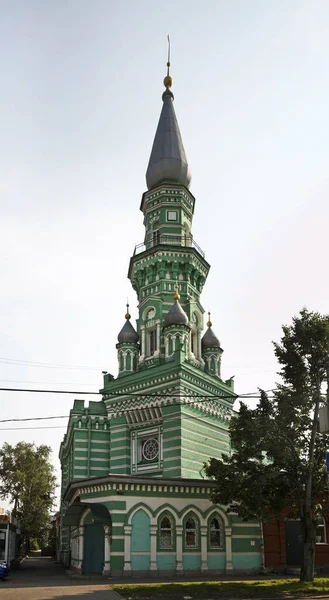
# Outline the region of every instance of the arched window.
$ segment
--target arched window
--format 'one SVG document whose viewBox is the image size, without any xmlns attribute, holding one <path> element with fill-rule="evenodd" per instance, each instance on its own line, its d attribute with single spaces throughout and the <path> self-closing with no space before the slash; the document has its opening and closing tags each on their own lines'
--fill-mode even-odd
<svg viewBox="0 0 329 600">
<path fill-rule="evenodd" d="M 198 544 L 198 532 L 197 523 L 194 517 L 193 516 L 189 516 L 185 522 L 184 529 L 184 534 L 185 548 L 196 548 Z"/>
<path fill-rule="evenodd" d="M 194 355 L 197 359 L 198 357 L 198 340 L 199 320 L 197 315 L 195 312 L 192 314 L 191 325 L 191 351 Z"/>
<path fill-rule="evenodd" d="M 159 221 L 154 221 L 153 225 L 152 226 L 152 238 L 153 246 L 156 245 L 160 244 L 160 232 L 159 228 L 160 224 Z"/>
<path fill-rule="evenodd" d="M 173 534 L 173 523 L 171 518 L 168 514 L 162 517 L 160 523 L 160 527 L 159 544 L 160 548 L 164 549 L 173 548 L 174 537 Z"/>
<path fill-rule="evenodd" d="M 142 337 L 142 342 L 143 346 L 142 351 L 147 356 L 152 356 L 158 349 L 157 326 L 155 320 L 156 312 L 154 306 L 147 308 L 143 313 L 142 317 L 145 322 L 146 330 L 146 337 L 144 342 Z"/>
<path fill-rule="evenodd" d="M 149 336 L 149 344 L 148 353 L 151 357 L 157 349 L 156 329 L 151 329 L 148 334 Z"/>
<path fill-rule="evenodd" d="M 212 548 L 217 548 L 222 546 L 221 537 L 221 530 L 220 521 L 218 517 L 214 517 L 210 520 L 208 529 L 209 537 L 209 546 Z"/>
</svg>

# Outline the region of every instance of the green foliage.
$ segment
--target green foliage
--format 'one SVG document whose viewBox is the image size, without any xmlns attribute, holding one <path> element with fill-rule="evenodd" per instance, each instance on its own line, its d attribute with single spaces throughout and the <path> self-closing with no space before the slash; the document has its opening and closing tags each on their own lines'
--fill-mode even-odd
<svg viewBox="0 0 329 600">
<path fill-rule="evenodd" d="M 22 533 L 28 538 L 36 538 L 40 543 L 44 543 L 44 538 L 48 536 L 50 520 L 50 511 L 53 505 L 56 482 L 52 466 L 49 459 L 51 450 L 48 446 L 42 445 L 38 447 L 31 443 L 20 442 L 15 446 L 5 443 L 0 450 L 0 498 L 4 499 L 8 498 L 13 506 L 12 513 L 20 520 L 22 527 Z"/>
<path fill-rule="evenodd" d="M 263 391 L 257 408 L 251 409 L 241 402 L 239 414 L 231 420 L 230 427 L 232 454 L 212 459 L 205 467 L 207 475 L 215 479 L 219 485 L 212 498 L 214 502 L 226 505 L 234 505 L 235 511 L 245 520 L 255 518 L 263 520 L 270 516 L 278 515 L 288 503 L 291 517 L 301 518 L 304 541 L 313 544 L 313 557 L 314 552 L 315 522 L 326 498 L 328 477 L 325 468 L 326 436 L 318 432 L 318 412 L 320 403 L 324 400 L 323 391 L 329 369 L 329 317 L 303 309 L 298 317 L 294 318 L 291 326 L 284 326 L 280 343 L 274 343 L 274 351 L 281 368 L 282 383 L 269 396 Z"/>
<path fill-rule="evenodd" d="M 30 541 L 30 550 L 35 551 L 39 550 L 40 549 L 38 541 L 36 538 L 31 538 Z"/>
<path fill-rule="evenodd" d="M 278 579 L 274 580 L 268 579 L 259 581 L 255 580 L 234 582 L 227 581 L 217 582 L 207 582 L 197 583 L 187 582 L 181 583 L 133 584 L 114 585 L 110 588 L 117 592 L 124 598 L 134 598 L 134 600 L 161 600 L 159 599 L 181 600 L 185 597 L 190 597 L 194 600 L 206 600 L 224 598 L 231 600 L 238 598 L 276 598 L 296 597 L 296 594 L 305 596 L 317 594 L 329 594 L 329 580 L 322 578 L 312 582 L 301 582 L 291 579 Z"/>
</svg>

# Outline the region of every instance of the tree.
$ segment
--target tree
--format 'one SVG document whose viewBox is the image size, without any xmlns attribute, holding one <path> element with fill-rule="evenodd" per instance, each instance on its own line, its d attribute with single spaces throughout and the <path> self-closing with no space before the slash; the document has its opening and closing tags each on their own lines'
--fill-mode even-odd
<svg viewBox="0 0 329 600">
<path fill-rule="evenodd" d="M 312 581 L 314 577 L 315 534 L 317 521 L 324 511 L 325 495 L 328 491 L 328 478 L 325 467 L 326 435 L 319 433 L 318 418 L 320 402 L 329 400 L 329 317 L 303 309 L 293 320 L 291 326 L 283 326 L 283 334 L 280 343 L 274 343 L 274 352 L 281 366 L 281 382 L 270 396 L 262 391 L 258 406 L 253 410 L 241 402 L 239 414 L 232 418 L 230 425 L 232 452 L 230 456 L 224 455 L 220 458 L 212 458 L 205 467 L 207 475 L 215 479 L 219 485 L 212 498 L 213 502 L 234 506 L 234 510 L 245 520 L 254 519 L 264 520 L 278 516 L 284 508 L 289 508 L 291 517 L 300 518 L 303 538 L 304 554 L 300 577 L 304 581 Z"/>
<path fill-rule="evenodd" d="M 42 543 L 45 532 L 49 529 L 50 519 L 50 511 L 53 505 L 56 480 L 53 467 L 49 460 L 51 449 L 45 445 L 36 446 L 29 443 L 21 442 L 14 446 L 5 443 L 0 450 L 0 498 L 4 499 L 8 498 L 13 505 L 12 514 L 20 520 L 23 534 L 26 538 L 28 548 L 30 538 L 35 538 Z"/>
</svg>

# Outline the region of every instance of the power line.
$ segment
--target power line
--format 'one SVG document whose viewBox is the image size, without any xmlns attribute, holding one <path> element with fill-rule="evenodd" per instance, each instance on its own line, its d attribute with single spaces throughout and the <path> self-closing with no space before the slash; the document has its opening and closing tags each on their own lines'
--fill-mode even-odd
<svg viewBox="0 0 329 600">
<path fill-rule="evenodd" d="M 58 390 L 51 390 L 37 389 L 15 388 L 4 388 L 0 387 L 0 391 L 17 392 L 43 393 L 62 394 L 88 395 L 98 395 L 102 392 L 80 391 Z"/>
<path fill-rule="evenodd" d="M 2 419 L 1 418 L 0 423 L 15 422 L 23 422 L 30 421 L 45 420 L 58 419 L 67 418 L 70 416 L 68 415 L 60 415 L 56 416 L 54 415 L 52 416 L 42 417 L 16 418 L 6 419 Z"/>
<path fill-rule="evenodd" d="M 206 396 L 201 395 L 197 396 L 192 396 L 190 402 L 183 402 L 171 403 L 170 406 L 187 406 L 198 403 L 216 399 L 231 398 L 231 396 Z M 68 418 L 72 415 L 50 415 L 52 416 L 40 417 L 1 419 L 0 423 L 19 422 L 46 420 Z M 259 399 L 261 395 L 252 393 L 246 393 L 246 394 L 237 396 L 236 399 L 240 398 L 245 399 Z M 149 394 L 149 397 L 165 398 L 168 397 L 172 398 L 178 396 L 161 394 Z M 126 414 L 139 409 L 137 408 L 129 408 L 119 412 Z M 15 428 L 16 429 L 29 429 L 54 428 L 50 425 L 49 427 Z M 135 397 L 145 397 L 145 394 L 134 394 Z M 158 405 L 151 405 L 145 408 L 156 408 Z M 55 428 L 62 427 L 66 427 L 64 426 L 55 426 Z M 265 392 L 274 391 L 272 390 L 266 390 Z M 14 428 L 8 428 L 7 430 L 10 430 Z M 73 416 L 79 416 L 78 414 Z M 1 430 L 5 430 L 7 429 L 0 429 Z"/>
<path fill-rule="evenodd" d="M 6 357 L 0 357 L 0 362 L 6 364 L 21 365 L 32 366 L 44 368 L 57 368 L 64 369 L 83 370 L 100 371 L 104 368 L 99 366 L 77 365 L 69 365 L 54 363 L 50 363 L 39 361 L 31 361 L 23 359 L 17 359 Z M 270 365 L 270 362 L 264 361 L 258 361 L 258 362 L 242 364 L 238 365 L 226 365 L 226 368 L 231 369 L 233 368 L 236 369 L 253 367 L 256 365 Z"/>
<path fill-rule="evenodd" d="M 0 387 L 0 391 L 16 392 L 37 393 L 67 394 L 82 395 L 104 395 L 101 391 L 95 392 L 88 391 L 58 390 L 40 389 L 18 388 L 6 388 Z M 181 397 L 181 394 L 165 394 L 157 393 L 149 394 L 143 393 L 107 392 L 107 395 L 112 395 L 114 399 L 121 396 L 128 397 L 143 397 L 147 396 L 152 397 Z M 215 396 L 207 395 L 190 395 L 193 397 L 198 397 L 208 399 L 212 399 L 216 398 L 221 399 L 232 399 L 233 396 L 235 399 L 244 398 L 259 398 L 260 394 L 254 393 L 240 394 L 240 395 L 233 393 L 227 396 L 223 395 L 213 395 Z M 267 391 L 273 391 L 272 389 Z"/>
<path fill-rule="evenodd" d="M 66 382 L 46 381 L 41 381 L 21 380 L 1 379 L 0 378 L 0 382 L 9 383 L 17 383 L 38 384 L 59 385 L 81 385 L 88 386 L 95 385 L 92 383 L 72 382 Z"/>
<path fill-rule="evenodd" d="M 100 367 L 95 367 L 80 365 L 66 365 L 53 363 L 49 363 L 36 361 L 32 361 L 8 358 L 4 357 L 0 357 L 0 362 L 5 364 L 20 365 L 50 368 L 74 369 L 79 370 L 93 370 L 100 371 L 103 369 Z"/>
<path fill-rule="evenodd" d="M 0 431 L 12 431 L 17 430 L 15 431 L 26 430 L 30 430 L 49 429 L 53 429 L 66 428 L 66 426 L 64 425 L 62 426 L 46 426 L 28 427 L 24 427 L 18 428 L 20 427 L 6 428 L 0 428 Z"/>
</svg>

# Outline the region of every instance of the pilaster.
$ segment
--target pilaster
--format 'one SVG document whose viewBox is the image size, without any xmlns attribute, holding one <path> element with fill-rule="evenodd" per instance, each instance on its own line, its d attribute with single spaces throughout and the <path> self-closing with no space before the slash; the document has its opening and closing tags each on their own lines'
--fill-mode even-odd
<svg viewBox="0 0 329 600">
<path fill-rule="evenodd" d="M 82 572 L 83 568 L 84 550 L 84 527 L 80 525 L 79 529 L 78 548 L 78 560 L 79 564 L 78 567 Z"/>
<path fill-rule="evenodd" d="M 131 565 L 131 539 L 132 525 L 125 525 L 124 528 L 124 572 L 126 576 L 132 574 Z"/>
<path fill-rule="evenodd" d="M 108 526 L 104 526 L 104 560 L 103 575 L 110 575 L 111 570 L 110 557 L 110 527 Z"/>
<path fill-rule="evenodd" d="M 201 572 L 205 572 L 208 571 L 207 550 L 207 536 L 208 530 L 207 526 L 201 526 Z"/>
<path fill-rule="evenodd" d="M 157 528 L 158 530 L 157 524 L 151 524 L 150 527 L 150 571 L 157 571 Z"/>
<path fill-rule="evenodd" d="M 226 572 L 230 572 L 233 570 L 232 559 L 232 528 L 230 527 L 225 527 L 225 533 L 226 553 L 226 569 L 225 567 Z"/>
<path fill-rule="evenodd" d="M 183 570 L 182 555 L 182 544 L 183 526 L 181 525 L 177 525 L 176 528 L 176 572 L 182 572 Z"/>
</svg>

